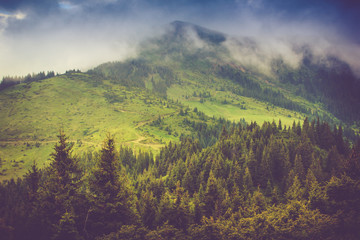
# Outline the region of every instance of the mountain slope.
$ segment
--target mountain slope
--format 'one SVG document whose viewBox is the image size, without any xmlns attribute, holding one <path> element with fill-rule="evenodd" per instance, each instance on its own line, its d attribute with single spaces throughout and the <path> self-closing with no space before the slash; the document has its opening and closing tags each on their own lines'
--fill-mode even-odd
<svg viewBox="0 0 360 240">
<path fill-rule="evenodd" d="M 117 140 L 124 144 L 141 149 L 158 151 L 168 140 L 176 141 L 181 134 L 190 135 L 190 128 L 185 126 L 179 126 L 185 117 L 178 115 L 182 106 L 140 88 L 128 87 L 118 84 L 114 84 L 105 79 L 98 79 L 96 75 L 92 75 L 80 73 L 72 73 L 36 82 L 19 84 L 1 91 L 0 98 L 0 147 L 1 173 L 5 178 L 23 175 L 35 160 L 39 166 L 47 165 L 48 158 L 60 128 L 69 134 L 71 141 L 75 143 L 75 149 L 79 149 L 79 153 L 83 154 L 99 149 L 102 140 L 108 132 L 115 135 Z M 148 125 L 160 117 L 163 119 L 162 129 Z M 185 116 L 195 120 L 199 118 L 196 114 Z M 172 132 L 164 129 L 171 125 Z"/>
<path fill-rule="evenodd" d="M 237 122 L 242 121 L 271 122 L 281 120 L 282 124 L 288 126 L 307 117 L 311 120 L 319 117 L 332 123 L 343 124 L 344 133 L 348 135 L 356 127 L 348 125 L 344 120 L 352 121 L 357 118 L 358 112 L 354 110 L 358 105 L 356 91 L 358 82 L 344 63 L 336 60 L 333 65 L 317 65 L 304 58 L 303 64 L 296 70 L 281 59 L 274 59 L 272 67 L 273 76 L 254 68 L 240 63 L 230 55 L 230 50 L 224 43 L 229 39 L 227 35 L 192 24 L 177 21 L 170 24 L 169 29 L 161 36 L 144 42 L 138 57 L 122 62 L 105 63 L 85 73 L 71 72 L 58 76 L 51 75 L 47 78 L 35 78 L 14 86 L 5 81 L 1 84 L 4 89 L 0 91 L 0 156 L 2 167 L 0 179 L 23 175 L 35 159 L 41 167 L 47 165 L 47 160 L 59 129 L 63 128 L 70 138 L 79 154 L 84 155 L 94 152 L 98 149 L 107 132 L 114 133 L 119 143 L 141 149 L 158 151 L 168 141 L 178 141 L 180 136 L 189 135 L 202 138 L 203 147 L 210 145 L 214 140 L 207 140 L 201 132 L 201 123 L 218 130 L 224 122 L 211 117 L 222 118 Z M 249 47 L 256 48 L 256 42 L 249 40 L 241 41 L 241 47 Z M 348 80 L 346 86 L 337 83 L 343 76 Z M 328 79 L 334 83 L 326 88 L 322 87 Z M 330 99 L 339 103 L 332 106 Z M 344 105 L 343 110 L 343 114 L 337 110 Z M 347 90 L 352 91 L 346 96 Z"/>
</svg>

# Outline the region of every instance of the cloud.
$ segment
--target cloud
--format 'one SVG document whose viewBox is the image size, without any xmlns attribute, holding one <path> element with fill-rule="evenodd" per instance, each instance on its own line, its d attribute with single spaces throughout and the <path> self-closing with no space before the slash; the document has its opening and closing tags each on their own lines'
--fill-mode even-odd
<svg viewBox="0 0 360 240">
<path fill-rule="evenodd" d="M 59 72 L 75 68 L 85 70 L 107 61 L 121 60 L 136 55 L 141 41 L 157 34 L 156 27 L 165 25 L 177 19 L 195 23 L 232 35 L 238 36 L 238 40 L 231 39 L 226 43 L 229 48 L 234 48 L 232 53 L 241 62 L 260 66 L 266 70 L 271 57 L 282 56 L 295 67 L 301 57 L 293 48 L 294 44 L 309 44 L 319 57 L 323 54 L 335 54 L 350 63 L 354 69 L 360 69 L 358 32 L 352 21 L 359 19 L 357 12 L 359 4 L 351 5 L 351 1 L 326 0 L 295 0 L 291 1 L 273 0 L 212 0 L 208 1 L 200 0 L 77 0 L 14 0 L 0 3 L 0 76 L 11 75 L 22 75 L 33 72 L 52 70 Z M 256 50 L 236 48 L 236 41 L 242 41 L 246 36 L 256 43 Z M 194 41 L 201 47 L 202 41 Z"/>
<path fill-rule="evenodd" d="M 8 21 L 12 20 L 13 19 L 18 20 L 22 20 L 26 18 L 26 14 L 25 14 L 21 12 L 17 12 L 13 14 L 7 13 L 1 13 L 0 11 L 0 32 L 2 32 L 8 25 Z"/>
<path fill-rule="evenodd" d="M 302 6 L 303 10 L 294 10 L 286 8 L 288 12 L 278 11 L 282 8 L 270 8 L 267 2 L 258 0 L 255 5 L 246 1 L 239 1 L 237 8 L 234 9 L 235 14 L 221 20 L 207 21 L 208 26 L 219 31 L 225 32 L 234 37 L 228 38 L 224 44 L 235 59 L 249 67 L 254 67 L 270 74 L 270 68 L 271 59 L 281 57 L 289 64 L 293 67 L 297 67 L 302 59 L 302 53 L 298 49 L 305 46 L 311 50 L 314 56 L 314 61 L 322 61 L 328 56 L 335 56 L 348 63 L 351 67 L 354 73 L 360 76 L 360 44 L 356 40 L 355 35 L 350 35 L 344 34 L 344 31 L 339 24 L 329 24 L 328 20 L 337 18 L 337 14 L 324 18 L 315 16 L 318 8 L 323 5 L 318 2 L 314 7 Z M 289 13 L 294 13 L 295 16 L 289 18 Z M 252 4 L 251 8 L 245 7 L 249 4 Z M 323 11 L 330 12 L 329 10 Z"/>
<path fill-rule="evenodd" d="M 94 1 L 91 6 L 89 3 L 61 1 L 59 9 L 55 11 L 42 13 L 27 8 L 27 18 L 20 20 L 19 15 L 12 15 L 0 16 L 2 31 L 0 35 L 0 77 L 8 75 L 23 75 L 34 72 L 53 70 L 61 73 L 69 69 L 79 69 L 86 70 L 107 61 L 122 60 L 136 55 L 138 44 L 144 39 L 155 34 L 154 26 L 163 24 L 163 19 L 160 13 L 153 9 L 146 11 L 134 10 L 121 14 L 104 14 L 105 9 L 98 9 L 91 11 L 86 11 L 95 4 L 101 4 Z M 107 4 L 101 3 L 106 8 Z"/>
<path fill-rule="evenodd" d="M 0 49 L 0 63 L 3 75 L 23 75 L 27 73 L 42 71 L 53 70 L 60 73 L 70 69 L 80 69 L 85 70 L 107 61 L 122 60 L 126 58 L 135 56 L 138 44 L 142 39 L 151 34 L 148 27 L 140 22 L 135 23 L 125 19 L 102 19 L 92 23 L 88 16 L 83 16 L 85 21 L 80 21 L 76 18 L 67 20 L 70 24 L 64 23 L 58 19 L 45 18 L 44 21 L 35 28 L 14 33 L 8 36 L 1 36 L 1 44 L 5 47 Z"/>
</svg>

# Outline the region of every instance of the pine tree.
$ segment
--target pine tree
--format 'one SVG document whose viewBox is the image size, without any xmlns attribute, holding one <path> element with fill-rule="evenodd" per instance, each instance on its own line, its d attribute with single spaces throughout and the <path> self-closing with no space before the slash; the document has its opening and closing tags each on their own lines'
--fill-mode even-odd
<svg viewBox="0 0 360 240">
<path fill-rule="evenodd" d="M 280 118 L 278 124 L 278 129 L 281 130 L 282 130 L 282 123 Z"/>
<path fill-rule="evenodd" d="M 296 174 L 293 180 L 293 183 L 286 193 L 285 195 L 287 199 L 292 200 L 300 200 L 303 198 L 305 191 L 305 190 L 302 186 L 300 181 L 297 175 Z"/>
<path fill-rule="evenodd" d="M 265 210 L 267 205 L 265 196 L 262 193 L 259 188 L 257 190 L 253 192 L 251 199 L 251 206 L 253 211 L 257 213 L 259 213 Z"/>
<path fill-rule="evenodd" d="M 259 172 L 262 174 L 259 174 L 260 180 L 259 178 L 261 186 L 266 186 L 267 181 L 270 179 L 272 180 L 273 179 L 272 176 L 270 160 L 268 147 L 265 147 L 262 154 L 262 157 L 259 169 Z"/>
<path fill-rule="evenodd" d="M 52 238 L 54 240 L 65 240 L 63 239 L 70 240 L 79 240 L 83 239 L 80 235 L 76 228 L 76 224 L 74 218 L 73 213 L 69 212 L 65 212 L 67 213 L 64 213 L 59 222 L 59 223 L 56 227 L 56 232 Z"/>
<path fill-rule="evenodd" d="M 157 211 L 157 203 L 153 193 L 151 190 L 145 190 L 147 191 L 143 191 L 141 195 L 141 199 L 139 199 L 138 204 L 139 213 L 141 217 L 143 224 L 147 227 L 151 229 L 153 229 L 156 223 Z"/>
<path fill-rule="evenodd" d="M 335 132 L 334 130 L 334 135 L 335 143 L 339 153 L 344 155 L 345 153 L 346 155 L 347 151 L 343 137 L 343 135 L 342 126 L 340 125 L 338 130 Z M 335 128 L 336 130 L 336 127 Z"/>
<path fill-rule="evenodd" d="M 243 207 L 244 203 L 244 196 L 241 194 L 239 189 L 237 185 L 236 184 L 233 188 L 231 193 L 230 196 L 231 207 L 234 212 L 235 210 L 235 212 L 239 210 L 239 208 Z"/>
<path fill-rule="evenodd" d="M 33 166 L 32 164 L 31 168 L 25 176 L 26 184 L 27 182 L 28 194 L 29 202 L 31 203 L 37 199 L 37 198 L 41 175 L 41 173 L 34 160 Z"/>
<path fill-rule="evenodd" d="M 320 127 L 318 135 L 319 139 L 319 143 L 320 147 L 325 149 L 327 150 L 331 148 L 334 144 L 334 138 L 329 125 L 329 124 L 325 122 L 321 124 Z"/>
<path fill-rule="evenodd" d="M 72 144 L 67 144 L 67 138 L 61 129 L 58 136 L 59 142 L 54 146 L 54 151 L 51 155 L 53 159 L 49 167 L 46 171 L 47 180 L 39 187 L 39 199 L 37 209 L 39 217 L 43 223 L 43 228 L 44 237 L 48 238 L 47 234 L 53 234 L 55 230 L 53 227 L 60 222 L 62 216 L 67 212 L 74 212 L 78 211 L 74 207 L 78 201 L 80 196 L 79 190 L 82 176 L 82 172 L 76 159 L 71 156 Z"/>
<path fill-rule="evenodd" d="M 302 133 L 306 135 L 307 137 L 309 134 L 309 130 L 310 126 L 309 123 L 308 118 L 307 116 L 304 120 L 303 125 Z"/>
<path fill-rule="evenodd" d="M 299 178 L 301 181 L 305 179 L 305 172 L 303 164 L 301 155 L 297 155 L 295 156 L 294 167 L 295 173 Z"/>
<path fill-rule="evenodd" d="M 67 138 L 62 130 L 60 130 L 60 134 L 58 135 L 59 139 L 59 143 L 55 147 L 55 152 L 51 154 L 53 160 L 50 165 L 50 169 L 54 172 L 57 178 L 57 183 L 68 191 L 72 194 L 78 187 L 80 183 L 80 180 L 82 176 L 82 172 L 80 168 L 76 159 L 71 156 L 71 153 L 73 145 L 67 143 Z"/>
<path fill-rule="evenodd" d="M 311 164 L 309 170 L 310 168 L 312 172 L 316 178 L 320 181 L 324 180 L 323 179 L 323 173 L 321 165 L 320 158 L 318 157 L 315 158 L 313 153 L 312 158 L 313 160 Z"/>
<path fill-rule="evenodd" d="M 228 133 L 225 125 L 223 125 L 220 135 L 219 139 L 223 140 L 227 138 L 228 137 Z"/>
<path fill-rule="evenodd" d="M 121 226 L 127 224 L 133 224 L 138 222 L 138 218 L 135 207 L 135 197 L 129 185 L 125 173 L 120 174 L 119 170 L 117 166 L 117 161 L 115 151 L 115 144 L 114 139 L 109 133 L 101 150 L 101 155 L 93 172 L 93 176 L 90 180 L 90 189 L 92 193 L 92 205 L 89 211 L 89 217 L 88 224 L 84 229 L 93 236 L 97 236 L 110 233 L 120 229 Z"/>
<path fill-rule="evenodd" d="M 25 176 L 25 182 L 27 186 L 27 202 L 26 211 L 28 212 L 26 226 L 27 231 L 24 231 L 24 236 L 32 236 L 36 238 L 40 238 L 39 234 L 42 230 L 42 226 L 41 221 L 39 217 L 38 210 L 37 208 L 39 204 L 39 194 L 40 182 L 42 173 L 39 169 L 34 160 L 34 162 L 31 168 Z"/>
<path fill-rule="evenodd" d="M 245 158 L 245 164 L 247 167 L 253 179 L 257 179 L 257 168 L 258 168 L 254 153 L 253 152 L 252 148 L 251 147 L 248 153 Z"/>
<path fill-rule="evenodd" d="M 308 195 L 309 204 L 310 208 L 315 209 L 324 209 L 325 207 L 325 200 L 326 198 L 324 190 L 321 187 L 311 169 L 309 169 L 307 175 L 305 183 L 305 187 Z"/>
<path fill-rule="evenodd" d="M 334 175 L 338 175 L 340 171 L 339 166 L 342 161 L 342 159 L 335 145 L 329 150 L 326 160 L 325 171 L 329 174 Z"/>
<path fill-rule="evenodd" d="M 191 193 L 189 194 L 193 194 L 195 189 L 196 189 L 196 185 L 195 184 L 193 175 L 190 173 L 190 169 L 188 167 L 187 169 L 182 180 L 182 186 L 187 190 Z"/>
<path fill-rule="evenodd" d="M 345 159 L 343 163 L 343 167 L 346 174 L 350 177 L 355 180 L 360 180 L 360 138 L 357 143 L 354 145 L 352 150 L 350 156 Z"/>
<path fill-rule="evenodd" d="M 244 188 L 244 189 L 248 191 L 252 191 L 253 185 L 252 177 L 251 174 L 249 170 L 250 169 L 246 167 L 245 170 L 243 178 Z"/>
<path fill-rule="evenodd" d="M 218 183 L 212 171 L 210 171 L 205 192 L 202 201 L 204 204 L 204 212 L 206 216 L 211 216 L 214 214 L 215 206 L 217 202 L 221 202 L 221 195 L 220 190 L 218 187 Z"/>
</svg>

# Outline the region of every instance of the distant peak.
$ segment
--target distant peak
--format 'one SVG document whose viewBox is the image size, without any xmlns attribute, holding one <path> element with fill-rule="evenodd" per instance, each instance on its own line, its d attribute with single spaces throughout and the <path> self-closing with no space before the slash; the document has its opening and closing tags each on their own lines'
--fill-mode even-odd
<svg viewBox="0 0 360 240">
<path fill-rule="evenodd" d="M 195 24 L 183 21 L 177 20 L 174 21 L 169 24 L 174 27 L 174 34 L 178 36 L 182 36 L 189 28 L 195 31 L 199 38 L 208 43 L 216 44 L 220 44 L 226 40 L 226 38 L 225 34 L 212 30 L 205 28 Z"/>
</svg>

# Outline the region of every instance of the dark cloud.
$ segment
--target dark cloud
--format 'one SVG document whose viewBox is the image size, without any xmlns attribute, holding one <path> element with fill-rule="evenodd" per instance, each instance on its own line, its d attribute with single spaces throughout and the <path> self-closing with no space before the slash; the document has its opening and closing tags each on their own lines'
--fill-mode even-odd
<svg viewBox="0 0 360 240">
<path fill-rule="evenodd" d="M 281 12 L 283 20 L 304 20 L 309 19 L 319 21 L 326 25 L 330 25 L 336 27 L 338 31 L 352 38 L 360 44 L 360 32 L 358 29 L 358 24 L 360 21 L 360 1 L 354 0 L 294 0 L 290 1 L 276 0 L 274 1 L 266 1 L 266 9 L 270 10 L 273 12 Z"/>
<path fill-rule="evenodd" d="M 48 12 L 58 8 L 58 1 L 56 0 L 4 0 L 0 1 L 0 9 L 6 10 L 9 11 L 15 11 L 27 9 L 31 9 L 32 11 L 43 12 Z"/>
<path fill-rule="evenodd" d="M 9 11 L 16 10 L 22 6 L 26 1 L 24 0 L 4 0 L 0 2 L 0 9 L 9 10 Z"/>
</svg>

